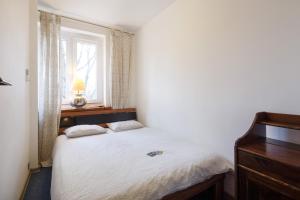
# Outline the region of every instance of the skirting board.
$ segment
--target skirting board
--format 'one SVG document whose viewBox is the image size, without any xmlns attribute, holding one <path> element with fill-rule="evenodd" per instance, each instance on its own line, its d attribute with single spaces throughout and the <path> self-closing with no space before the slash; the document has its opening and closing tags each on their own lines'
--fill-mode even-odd
<svg viewBox="0 0 300 200">
<path fill-rule="evenodd" d="M 25 184 L 22 191 L 21 195 L 19 199 L 22 200 L 24 199 L 26 190 L 29 183 L 29 182 L 31 175 L 31 169 L 28 174 L 28 176 Z"/>
<path fill-rule="evenodd" d="M 25 195 L 29 182 L 30 178 L 32 174 L 33 173 L 37 172 L 41 169 L 39 168 L 35 168 L 37 169 L 33 169 L 29 170 L 28 176 L 25 184 L 22 191 L 21 195 L 19 199 L 22 200 L 24 199 Z"/>
</svg>

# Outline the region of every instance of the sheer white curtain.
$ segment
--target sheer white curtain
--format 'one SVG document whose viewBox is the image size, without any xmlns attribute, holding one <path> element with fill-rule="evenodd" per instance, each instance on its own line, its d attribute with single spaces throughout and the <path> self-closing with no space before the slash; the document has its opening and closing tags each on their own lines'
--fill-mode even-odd
<svg viewBox="0 0 300 200">
<path fill-rule="evenodd" d="M 47 166 L 51 165 L 51 156 L 54 143 L 58 131 L 60 115 L 61 99 L 60 87 L 61 79 L 59 63 L 60 31 L 60 17 L 49 13 L 41 12 L 40 15 L 40 24 L 39 47 L 39 83 L 38 87 L 39 103 L 39 160 L 42 166 Z"/>
<path fill-rule="evenodd" d="M 110 102 L 111 106 L 116 109 L 128 108 L 129 104 L 129 100 L 130 78 L 130 73 L 132 65 L 131 61 L 132 51 L 132 46 L 133 36 L 127 33 L 119 31 L 112 31 L 111 38 L 112 43 L 111 56 L 111 69 L 109 70 L 111 75 L 110 80 L 109 88 L 110 88 L 107 102 Z M 108 79 L 109 81 L 109 76 Z"/>
</svg>

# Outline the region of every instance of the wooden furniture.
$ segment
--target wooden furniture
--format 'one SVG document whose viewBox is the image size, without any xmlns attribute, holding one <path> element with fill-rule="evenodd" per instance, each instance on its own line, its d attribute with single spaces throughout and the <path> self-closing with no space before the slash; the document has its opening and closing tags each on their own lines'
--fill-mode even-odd
<svg viewBox="0 0 300 200">
<path fill-rule="evenodd" d="M 65 107 L 62 111 L 61 115 L 59 135 L 64 134 L 63 130 L 69 127 L 77 125 L 90 124 L 96 124 L 105 127 L 107 123 L 119 121 L 129 120 L 133 120 L 137 119 L 136 110 L 135 108 L 121 109 L 113 109 L 109 107 L 105 107 L 92 105 L 87 105 L 81 109 L 70 107 Z M 195 185 L 188 188 L 166 196 L 162 200 L 187 200 L 192 198 L 196 196 L 210 188 L 213 189 L 212 200 L 219 200 L 223 199 L 223 189 L 225 174 L 218 174 L 205 181 Z"/>
<path fill-rule="evenodd" d="M 251 127 L 245 135 L 237 140 L 235 144 L 235 161 L 236 183 L 236 196 L 238 200 L 300 200 L 300 145 L 266 138 L 266 125 L 299 130 L 300 130 L 300 116 L 295 115 L 279 114 L 262 112 L 256 114 L 254 121 Z"/>
<path fill-rule="evenodd" d="M 91 124 L 95 124 L 100 125 L 104 127 L 106 127 L 106 123 L 129 120 L 134 120 L 137 118 L 136 113 L 136 109 L 134 108 L 122 109 L 112 109 L 111 107 L 93 106 L 88 105 L 80 109 L 72 108 L 63 109 L 61 113 L 59 135 L 64 134 L 63 132 L 66 128 L 77 125 Z"/>
<path fill-rule="evenodd" d="M 190 187 L 184 190 L 179 191 L 166 196 L 161 199 L 164 200 L 186 200 L 191 199 L 201 193 L 209 189 L 209 188 L 213 188 L 212 200 L 221 200 L 223 199 L 224 191 L 224 182 L 225 174 L 218 174 L 209 179 L 205 181 Z"/>
</svg>

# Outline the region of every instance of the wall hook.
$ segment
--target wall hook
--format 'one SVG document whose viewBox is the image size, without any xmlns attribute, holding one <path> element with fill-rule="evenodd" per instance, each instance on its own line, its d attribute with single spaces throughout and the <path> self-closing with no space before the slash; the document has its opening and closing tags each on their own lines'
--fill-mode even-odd
<svg viewBox="0 0 300 200">
<path fill-rule="evenodd" d="M 0 86 L 11 86 L 11 84 L 2 80 L 1 76 L 0 78 Z"/>
</svg>

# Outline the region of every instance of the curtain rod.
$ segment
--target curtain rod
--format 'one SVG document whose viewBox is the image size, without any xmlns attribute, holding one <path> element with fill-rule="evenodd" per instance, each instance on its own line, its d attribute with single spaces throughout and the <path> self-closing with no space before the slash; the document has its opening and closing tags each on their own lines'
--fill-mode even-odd
<svg viewBox="0 0 300 200">
<path fill-rule="evenodd" d="M 38 12 L 44 12 L 60 16 L 60 17 L 68 19 L 73 20 L 84 23 L 100 27 L 111 30 L 115 30 L 119 31 L 132 35 L 134 35 L 134 33 L 132 33 L 128 32 L 113 28 L 107 26 L 101 25 L 94 23 L 89 22 L 82 20 L 74 18 L 61 15 L 60 15 L 46 11 L 42 10 L 38 10 Z"/>
</svg>

